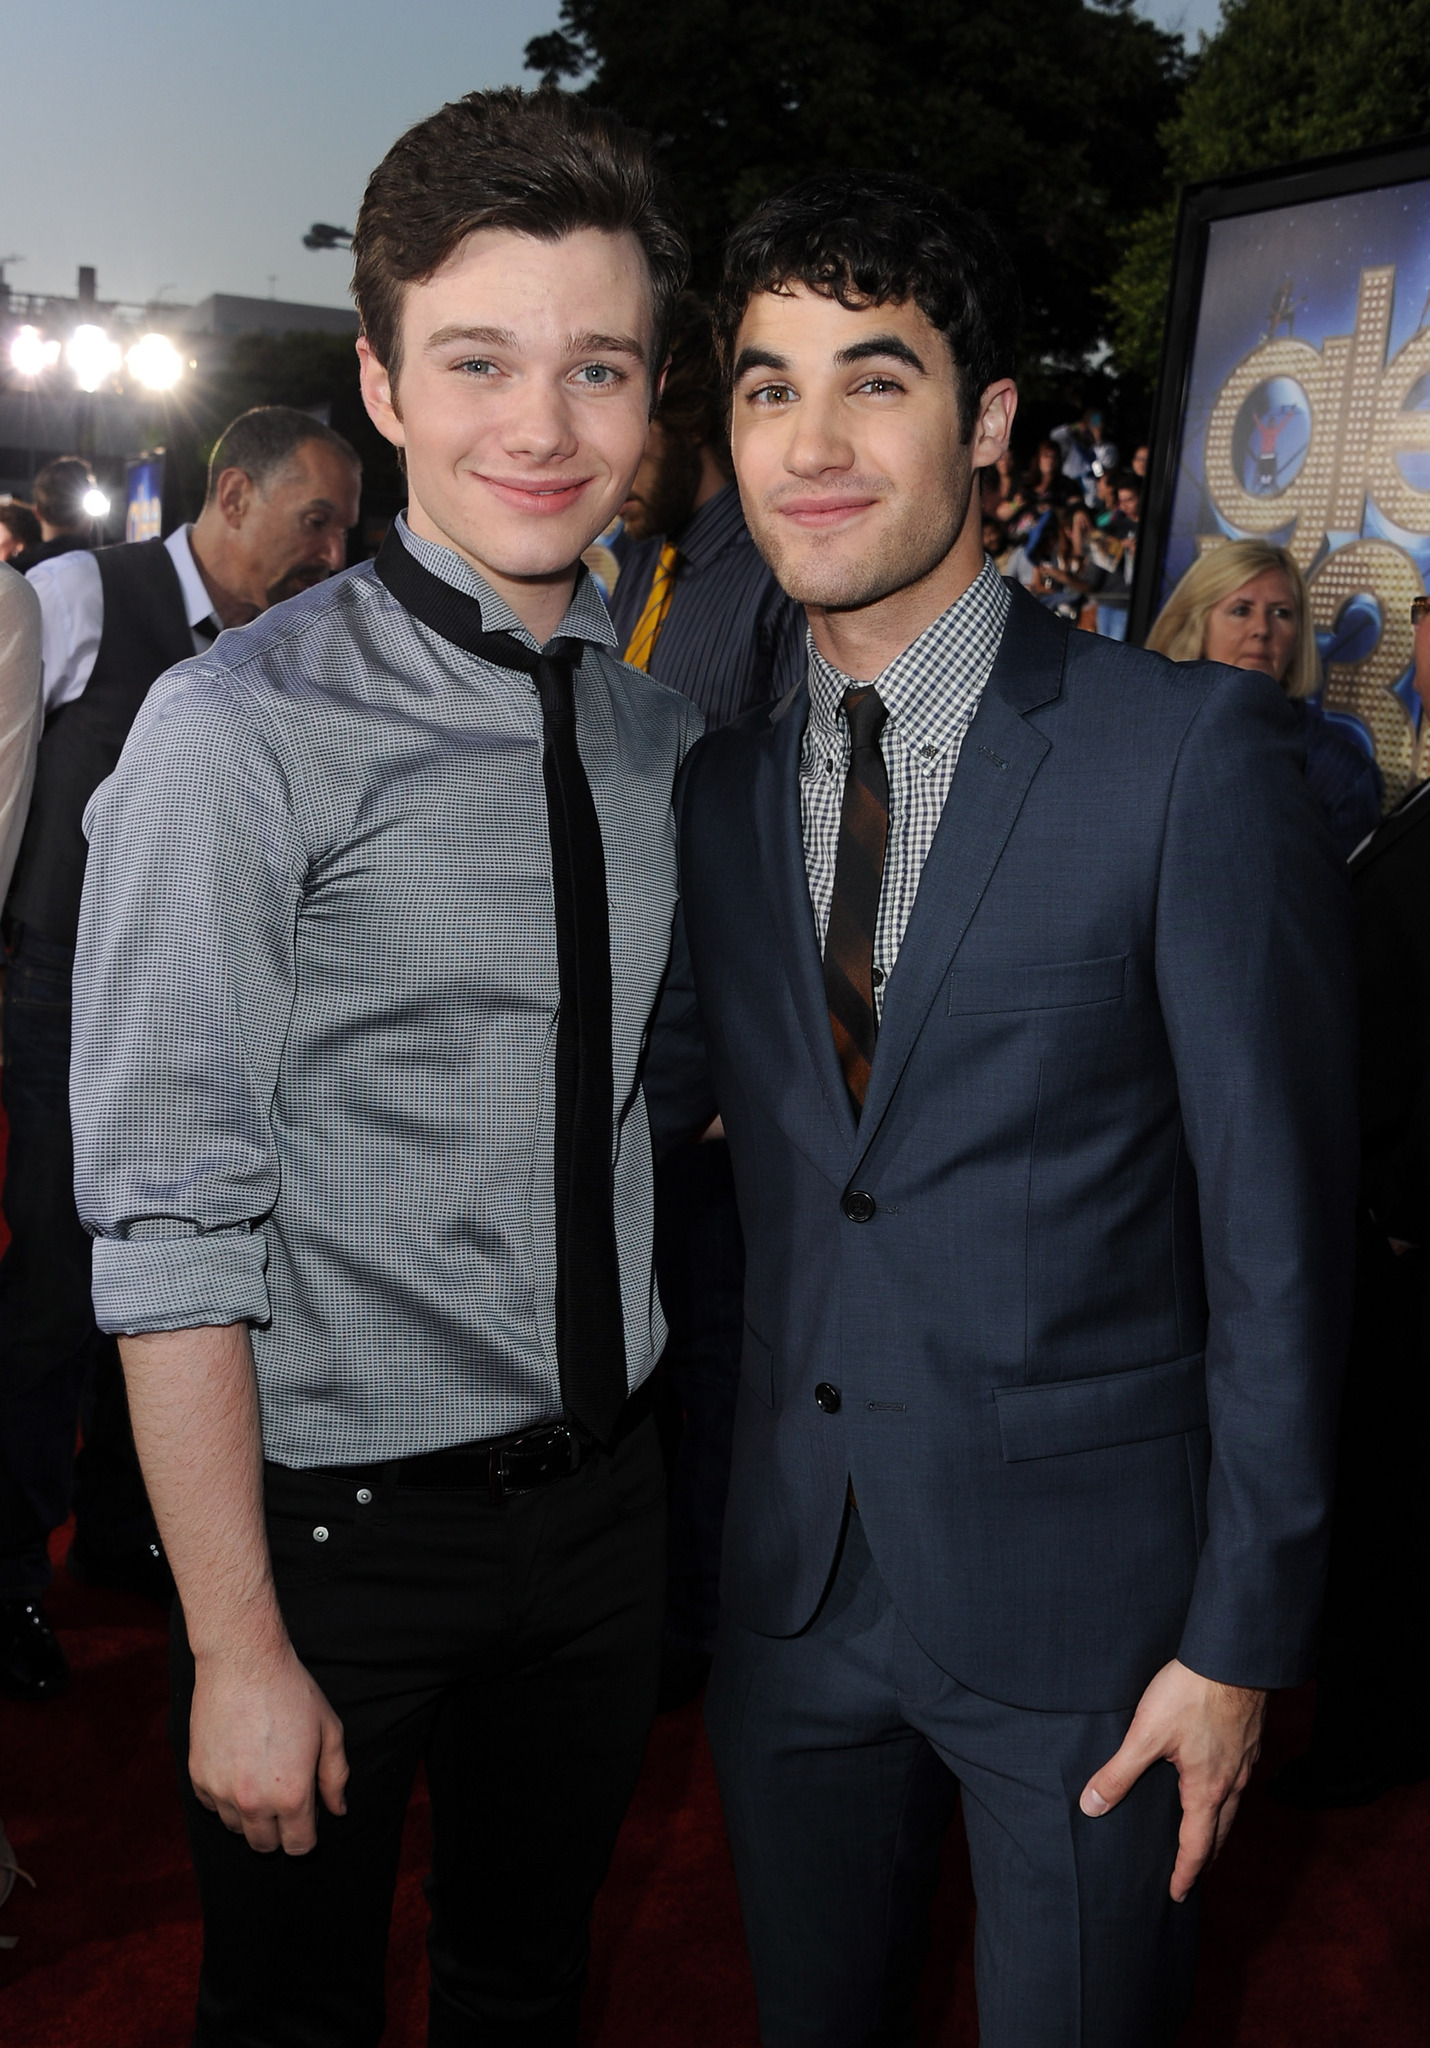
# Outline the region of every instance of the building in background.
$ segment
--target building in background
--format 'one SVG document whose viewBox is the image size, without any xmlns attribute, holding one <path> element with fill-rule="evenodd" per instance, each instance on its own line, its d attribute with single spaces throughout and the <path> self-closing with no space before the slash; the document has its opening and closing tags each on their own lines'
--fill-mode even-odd
<svg viewBox="0 0 1430 2048">
<path fill-rule="evenodd" d="M 190 307 L 160 300 L 143 305 L 99 300 L 95 269 L 80 267 L 74 297 L 18 292 L 0 275 L 0 493 L 28 500 L 36 473 L 58 454 L 86 455 L 110 503 L 102 537 L 113 541 L 124 538 L 131 464 L 157 456 L 178 436 L 203 439 L 207 381 L 222 375 L 239 337 L 314 334 L 357 337 L 357 315 L 349 309 L 217 293 Z"/>
</svg>

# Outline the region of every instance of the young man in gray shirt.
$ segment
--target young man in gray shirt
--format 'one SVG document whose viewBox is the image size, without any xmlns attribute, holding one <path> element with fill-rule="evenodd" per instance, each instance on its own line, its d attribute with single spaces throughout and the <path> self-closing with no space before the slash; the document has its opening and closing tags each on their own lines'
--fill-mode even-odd
<svg viewBox="0 0 1430 2048">
<path fill-rule="evenodd" d="M 180 1594 L 173 1715 L 207 1927 L 196 2042 L 351 2047 L 380 2040 L 385 1935 L 409 1784 L 425 1759 L 433 1806 L 432 2040 L 574 2043 L 593 1900 L 639 1766 L 654 1701 L 662 1592 L 663 1474 L 643 1392 L 665 1337 L 650 1264 L 651 1155 L 638 1069 L 677 897 L 671 787 L 701 722 L 686 700 L 625 668 L 579 555 L 624 500 L 640 456 L 686 256 L 637 138 L 568 97 L 497 92 L 453 102 L 400 140 L 371 179 L 354 240 L 364 395 L 375 423 L 405 452 L 410 505 L 374 563 L 282 607 L 155 685 L 114 777 L 96 794 L 77 976 L 74 1100 L 79 1208 L 94 1236 L 96 1314 L 122 1341 L 137 1443 Z"/>
</svg>

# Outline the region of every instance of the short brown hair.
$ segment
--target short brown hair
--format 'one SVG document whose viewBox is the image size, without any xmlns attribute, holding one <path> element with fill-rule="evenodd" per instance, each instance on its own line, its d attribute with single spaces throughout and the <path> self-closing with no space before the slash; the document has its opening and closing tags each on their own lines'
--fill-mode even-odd
<svg viewBox="0 0 1430 2048">
<path fill-rule="evenodd" d="M 22 501 L 11 498 L 0 499 L 0 523 L 23 548 L 40 545 L 42 538 L 40 523 L 34 508 Z"/>
<path fill-rule="evenodd" d="M 36 476 L 34 484 L 34 504 L 40 519 L 58 531 L 69 533 L 87 530 L 93 523 L 83 504 L 84 495 L 97 485 L 89 461 L 77 456 L 60 456 L 42 467 Z"/>
<path fill-rule="evenodd" d="M 693 292 L 683 293 L 674 310 L 669 343 L 670 365 L 656 415 L 662 426 L 684 436 L 687 441 L 706 445 L 727 479 L 734 475 L 729 449 L 727 411 L 715 341 L 711 307 Z"/>
<path fill-rule="evenodd" d="M 353 237 L 353 291 L 364 336 L 377 359 L 395 381 L 400 367 L 399 331 L 402 287 L 430 279 L 468 236 L 483 229 L 502 229 L 550 242 L 582 229 L 635 234 L 649 264 L 655 308 L 652 380 L 662 365 L 673 307 L 688 274 L 689 253 L 644 137 L 618 119 L 552 87 L 532 92 L 508 88 L 466 94 L 416 125 L 394 144 L 369 180 Z"/>
</svg>

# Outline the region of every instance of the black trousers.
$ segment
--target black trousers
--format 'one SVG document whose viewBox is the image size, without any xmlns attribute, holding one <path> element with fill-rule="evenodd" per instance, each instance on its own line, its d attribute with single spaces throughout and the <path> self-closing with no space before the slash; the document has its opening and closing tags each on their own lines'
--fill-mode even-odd
<svg viewBox="0 0 1430 2048">
<path fill-rule="evenodd" d="M 3 1201 L 12 1241 L 0 1262 L 0 1599 L 35 1598 L 49 1581 L 48 1537 L 75 1509 L 78 1527 L 88 1545 L 98 1551 L 141 1550 L 156 1534 L 134 1449 L 116 1344 L 97 1330 L 91 1304 L 91 1242 L 76 1217 L 68 1094 L 73 950 L 20 932 L 8 965 L 4 1001 L 3 1098 L 9 1125 Z M 85 1446 L 76 1464 L 76 1432 L 83 1423 Z"/>
<path fill-rule="evenodd" d="M 498 1504 L 481 1495 L 403 1489 L 392 1466 L 266 1471 L 268 1532 L 280 1602 L 295 1648 L 343 1722 L 351 1774 L 342 1818 L 319 1809 L 319 1844 L 308 1857 L 257 1854 L 194 1799 L 185 1762 L 194 1670 L 176 1608 L 172 1730 L 206 1933 L 194 2043 L 212 2048 L 365 2048 L 383 2035 L 385 1950 L 405 1811 L 418 1761 L 425 1761 L 432 1809 L 429 2041 L 441 2048 L 569 2048 L 576 2042 L 593 1904 L 639 1771 L 655 1706 L 664 1584 L 664 1472 L 652 1420 L 569 1478 Z"/>
<path fill-rule="evenodd" d="M 744 1249 L 727 1142 L 715 1140 L 681 1146 L 656 1169 L 654 1265 L 670 1333 L 661 1369 L 680 1409 L 681 1426 L 671 1465 L 666 1638 L 690 1649 L 713 1653 L 719 1612 L 718 1586 L 725 1508 L 728 1491 L 743 1328 Z"/>
</svg>

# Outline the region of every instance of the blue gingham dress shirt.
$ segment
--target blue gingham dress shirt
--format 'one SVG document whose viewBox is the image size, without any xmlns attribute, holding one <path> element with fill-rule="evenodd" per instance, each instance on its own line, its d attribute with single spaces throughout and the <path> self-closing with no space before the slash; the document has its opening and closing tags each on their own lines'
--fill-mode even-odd
<svg viewBox="0 0 1430 2048">
<path fill-rule="evenodd" d="M 1011 602 L 1007 586 L 987 556 L 980 574 L 958 600 L 873 680 L 889 715 L 879 739 L 888 771 L 890 803 L 889 831 L 874 948 L 875 1002 L 879 1016 L 913 907 L 922 873 L 957 766 L 961 746 L 991 672 Z M 808 883 L 822 949 L 826 937 L 833 894 L 841 808 L 850 755 L 849 729 L 840 708 L 844 692 L 855 685 L 818 652 L 809 638 L 810 709 L 803 742 L 799 774 L 802 825 Z"/>
<path fill-rule="evenodd" d="M 112 775 L 89 804 L 89 858 L 77 956 L 71 1089 L 79 1214 L 94 1238 L 94 1301 L 100 1327 L 119 1333 L 250 1322 L 267 1457 L 295 1467 L 395 1458 L 508 1432 L 561 1412 L 555 1332 L 554 1060 L 559 988 L 539 702 L 531 679 L 477 660 L 410 616 L 366 565 L 280 606 L 155 683 Z M 666 1335 L 651 1272 L 652 1153 L 637 1067 L 667 952 L 677 894 L 671 788 L 701 720 L 684 698 L 619 663 L 601 599 L 584 577 L 558 632 L 586 643 L 576 683 L 577 732 L 606 846 L 613 989 L 614 1203 L 631 1390 L 651 1371 Z M 399 529 L 428 570 L 478 599 L 486 628 L 532 636 L 461 558 Z"/>
</svg>

